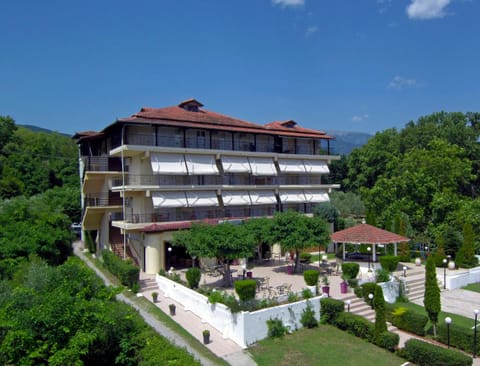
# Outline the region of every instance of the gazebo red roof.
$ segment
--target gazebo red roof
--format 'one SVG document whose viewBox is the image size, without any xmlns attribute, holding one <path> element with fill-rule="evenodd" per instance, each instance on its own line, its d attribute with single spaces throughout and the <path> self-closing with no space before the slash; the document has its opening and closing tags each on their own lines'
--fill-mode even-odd
<svg viewBox="0 0 480 366">
<path fill-rule="evenodd" d="M 404 242 L 410 240 L 409 238 L 384 230 L 378 228 L 368 224 L 362 224 L 340 231 L 334 233 L 330 236 L 333 242 L 340 243 L 365 244 L 383 244 Z"/>
</svg>

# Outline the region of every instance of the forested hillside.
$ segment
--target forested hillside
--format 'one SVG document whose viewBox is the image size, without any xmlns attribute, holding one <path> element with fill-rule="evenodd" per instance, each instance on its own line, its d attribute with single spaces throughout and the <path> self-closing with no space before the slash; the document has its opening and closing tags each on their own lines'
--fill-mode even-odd
<svg viewBox="0 0 480 366">
<path fill-rule="evenodd" d="M 354 150 L 346 157 L 333 165 L 330 180 L 342 184 L 343 191 L 359 193 L 367 210 L 367 222 L 412 237 L 416 241 L 444 247 L 445 252 L 455 257 L 472 227 L 476 238 L 480 237 L 480 180 L 479 176 L 480 160 L 480 113 L 452 113 L 440 112 L 409 122 L 402 130 L 390 129 L 378 133 L 362 147 Z M 476 244 L 478 250 L 479 244 L 477 238 Z"/>
</svg>

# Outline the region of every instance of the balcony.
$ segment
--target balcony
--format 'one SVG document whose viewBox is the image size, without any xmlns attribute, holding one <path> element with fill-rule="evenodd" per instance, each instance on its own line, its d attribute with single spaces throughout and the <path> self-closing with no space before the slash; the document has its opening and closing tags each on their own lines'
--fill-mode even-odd
<svg viewBox="0 0 480 366">
<path fill-rule="evenodd" d="M 121 171 L 122 169 L 121 162 L 121 158 L 102 156 L 82 156 L 81 158 L 84 165 L 84 170 L 87 172 L 93 171 L 94 172 L 117 171 Z"/>
</svg>

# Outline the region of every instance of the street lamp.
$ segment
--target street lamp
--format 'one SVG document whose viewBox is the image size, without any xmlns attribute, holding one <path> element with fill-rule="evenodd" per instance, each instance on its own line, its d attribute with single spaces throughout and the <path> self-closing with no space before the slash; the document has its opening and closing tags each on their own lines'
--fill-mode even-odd
<svg viewBox="0 0 480 366">
<path fill-rule="evenodd" d="M 374 295 L 371 293 L 369 293 L 368 297 L 370 301 L 370 304 L 372 309 L 374 308 L 373 299 Z"/>
<path fill-rule="evenodd" d="M 406 273 L 407 267 L 405 266 L 403 266 L 403 274 L 406 279 Z"/>
<path fill-rule="evenodd" d="M 473 358 L 476 358 L 476 353 L 477 335 L 477 318 L 479 311 L 480 310 L 476 309 L 474 311 L 474 335 L 473 352 Z"/>
<path fill-rule="evenodd" d="M 443 259 L 444 269 L 444 289 L 446 289 L 446 273 L 447 263 L 447 259 L 445 258 Z"/>
<path fill-rule="evenodd" d="M 368 270 L 370 273 L 371 269 L 370 262 L 371 261 L 371 257 L 370 255 L 371 251 L 371 247 L 369 246 L 367 247 L 368 255 Z"/>
<path fill-rule="evenodd" d="M 167 249 L 168 253 L 167 258 L 167 268 L 170 268 L 170 261 L 172 249 L 172 247 L 168 247 Z"/>
<path fill-rule="evenodd" d="M 452 319 L 450 317 L 446 317 L 445 320 L 445 322 L 447 326 L 447 345 L 449 349 L 450 347 L 450 324 L 452 323 Z"/>
<path fill-rule="evenodd" d="M 347 306 L 347 312 L 351 312 L 350 311 L 351 300 L 346 300 L 345 303 Z"/>
</svg>

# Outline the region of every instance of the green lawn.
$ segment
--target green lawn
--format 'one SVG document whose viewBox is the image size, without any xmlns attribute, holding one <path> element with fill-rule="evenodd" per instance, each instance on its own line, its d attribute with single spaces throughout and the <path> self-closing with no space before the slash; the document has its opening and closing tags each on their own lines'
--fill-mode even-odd
<svg viewBox="0 0 480 366">
<path fill-rule="evenodd" d="M 480 293 L 480 283 L 472 283 L 462 288 L 462 289 Z"/>
<path fill-rule="evenodd" d="M 329 325 L 321 325 L 317 328 L 309 329 L 301 329 L 282 338 L 272 339 L 266 339 L 248 349 L 259 366 L 266 365 L 270 366 L 313 365 L 372 366 L 391 366 L 404 364 L 405 360 L 362 339 L 356 337 Z"/>
</svg>

